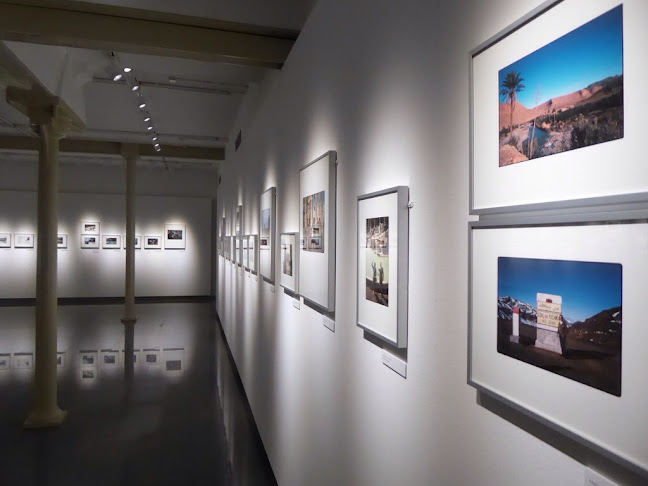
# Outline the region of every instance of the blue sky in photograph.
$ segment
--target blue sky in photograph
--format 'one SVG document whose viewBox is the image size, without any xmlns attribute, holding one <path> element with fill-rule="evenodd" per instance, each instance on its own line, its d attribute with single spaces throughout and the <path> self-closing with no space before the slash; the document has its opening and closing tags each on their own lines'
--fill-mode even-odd
<svg viewBox="0 0 648 486">
<path fill-rule="evenodd" d="M 560 295 L 563 303 L 563 316 L 574 321 L 583 320 L 609 308 L 621 306 L 622 300 L 622 268 L 621 264 L 606 263 L 565 261 L 499 257 L 498 262 L 498 297 L 509 296 L 536 307 L 537 292 Z"/>
<path fill-rule="evenodd" d="M 539 92 L 537 105 L 550 99 L 571 93 L 610 76 L 623 74 L 623 19 L 622 4 L 615 8 L 499 71 L 499 87 L 508 72 L 515 71 L 521 73 L 525 89 L 517 94 L 519 102 L 528 108 L 536 107 L 536 93 Z"/>
</svg>

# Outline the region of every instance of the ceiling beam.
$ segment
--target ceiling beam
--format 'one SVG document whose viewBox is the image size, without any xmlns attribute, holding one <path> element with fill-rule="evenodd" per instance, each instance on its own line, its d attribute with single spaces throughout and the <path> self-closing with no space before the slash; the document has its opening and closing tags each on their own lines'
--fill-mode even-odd
<svg viewBox="0 0 648 486">
<path fill-rule="evenodd" d="M 298 34 L 294 31 L 261 27 L 244 24 L 129 8 L 66 0 L 0 0 L 0 40 L 5 40 L 105 50 L 238 64 L 280 69 L 285 61 Z"/>
<path fill-rule="evenodd" d="M 225 150 L 221 147 L 199 147 L 185 146 L 163 145 L 162 152 L 156 152 L 152 144 L 129 144 L 135 146 L 140 156 L 151 157 L 158 157 L 162 156 L 174 159 L 186 159 L 220 161 L 225 160 Z M 64 138 L 60 140 L 60 153 L 96 154 L 107 155 L 122 155 L 122 143 L 118 142 L 85 140 Z M 31 151 L 38 151 L 40 146 L 39 139 L 35 137 L 14 136 L 0 135 L 0 150 Z"/>
</svg>

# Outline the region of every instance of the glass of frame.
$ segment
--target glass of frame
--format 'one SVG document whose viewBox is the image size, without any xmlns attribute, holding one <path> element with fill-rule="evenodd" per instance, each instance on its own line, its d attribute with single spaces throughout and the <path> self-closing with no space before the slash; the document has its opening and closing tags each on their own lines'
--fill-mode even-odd
<svg viewBox="0 0 648 486">
<path fill-rule="evenodd" d="M 400 348 L 407 347 L 408 289 L 409 204 L 409 189 L 404 185 L 358 197 L 358 244 L 357 295 L 357 325 L 370 333 L 391 344 Z"/>
<path fill-rule="evenodd" d="M 165 224 L 164 249 L 186 249 L 186 225 L 180 224 Z"/>
<path fill-rule="evenodd" d="M 304 167 L 300 172 L 300 262 L 299 285 L 300 293 L 304 298 L 330 312 L 335 311 L 336 209 L 336 185 L 337 153 L 330 151 Z"/>
<path fill-rule="evenodd" d="M 299 276 L 299 260 L 297 257 L 299 238 L 299 233 L 295 232 L 281 234 L 281 245 L 280 250 L 281 254 L 280 279 L 280 285 L 284 288 L 296 294 L 298 293 Z"/>
<path fill-rule="evenodd" d="M 545 3 L 472 52 L 471 77 L 471 214 L 529 209 L 533 207 L 556 208 L 648 199 L 648 165 L 641 163 L 636 154 L 643 152 L 643 135 L 640 128 L 647 99 L 643 85 L 648 73 L 645 57 L 645 28 L 646 12 L 644 0 L 600 0 L 586 10 L 578 0 L 564 0 Z"/>
<path fill-rule="evenodd" d="M 470 227 L 469 349 L 468 382 L 477 389 L 498 399 L 633 470 L 648 474 L 648 450 L 645 446 L 645 430 L 637 425 L 648 423 L 648 389 L 645 385 L 645 344 L 648 340 L 648 326 L 643 325 L 648 266 L 645 243 L 648 239 L 648 224 L 644 221 L 578 221 L 574 219 L 557 226 L 528 222 L 526 226 L 502 225 L 495 222 L 471 222 Z"/>
<path fill-rule="evenodd" d="M 274 249 L 276 214 L 276 187 L 271 187 L 260 195 L 260 216 L 259 255 L 259 266 L 261 276 L 270 283 L 274 283 L 275 279 L 275 253 Z"/>
</svg>

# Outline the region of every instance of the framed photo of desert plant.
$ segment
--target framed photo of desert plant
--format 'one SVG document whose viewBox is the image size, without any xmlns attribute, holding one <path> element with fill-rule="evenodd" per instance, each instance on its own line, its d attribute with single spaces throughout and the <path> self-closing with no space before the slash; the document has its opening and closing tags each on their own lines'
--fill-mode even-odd
<svg viewBox="0 0 648 486">
<path fill-rule="evenodd" d="M 357 325 L 370 333 L 399 348 L 407 347 L 409 234 L 409 189 L 404 185 L 358 197 L 357 317 Z"/>
<path fill-rule="evenodd" d="M 274 283 L 275 279 L 275 250 L 274 243 L 275 239 L 276 213 L 276 187 L 271 187 L 260 195 L 260 216 L 259 253 L 259 267 L 261 276 L 270 283 Z"/>
<path fill-rule="evenodd" d="M 296 294 L 298 293 L 298 264 L 299 264 L 297 256 L 299 239 L 299 233 L 294 232 L 292 233 L 282 233 L 280 242 L 281 266 L 280 285 L 286 289 Z"/>
<path fill-rule="evenodd" d="M 635 425 L 648 423 L 648 389 L 645 385 L 645 344 L 648 340 L 648 326 L 643 325 L 647 292 L 648 254 L 645 250 L 648 234 L 646 219 L 637 220 L 621 218 L 615 221 L 579 220 L 573 215 L 572 220 L 544 222 L 519 219 L 520 225 L 499 223 L 495 220 L 469 223 L 469 251 L 470 259 L 468 384 L 486 393 L 625 466 L 648 477 L 648 450 L 645 446 L 645 429 Z"/>
<path fill-rule="evenodd" d="M 472 52 L 471 63 L 471 214 L 525 210 L 533 208 L 560 208 L 648 200 L 648 167 L 637 155 L 644 151 L 641 124 L 648 98 L 643 82 L 648 75 L 648 64 L 644 62 L 648 37 L 645 30 L 648 14 L 644 0 L 601 0 L 590 4 L 586 10 L 579 0 L 546 1 L 545 3 Z"/>
<path fill-rule="evenodd" d="M 300 293 L 304 298 L 330 312 L 335 311 L 336 213 L 336 185 L 337 155 L 335 151 L 329 151 L 303 168 L 300 173 L 300 264 L 299 285 Z"/>
</svg>

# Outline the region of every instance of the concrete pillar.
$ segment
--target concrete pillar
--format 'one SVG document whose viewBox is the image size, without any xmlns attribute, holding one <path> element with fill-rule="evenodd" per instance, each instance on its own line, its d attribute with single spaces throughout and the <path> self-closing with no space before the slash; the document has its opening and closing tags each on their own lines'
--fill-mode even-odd
<svg viewBox="0 0 648 486">
<path fill-rule="evenodd" d="M 58 425 L 64 421 L 65 413 L 57 405 L 57 249 L 58 223 L 57 219 L 58 165 L 59 141 L 63 134 L 51 122 L 39 126 L 41 141 L 39 156 L 38 185 L 38 213 L 36 307 L 35 365 L 34 398 L 32 408 L 25 422 L 25 427 L 42 427 Z"/>
<path fill-rule="evenodd" d="M 124 144 L 122 154 L 125 160 L 126 172 L 126 257 L 125 280 L 125 301 L 124 314 L 121 320 L 125 327 L 125 340 L 124 375 L 126 380 L 132 379 L 134 371 L 133 353 L 134 349 L 134 326 L 137 321 L 135 303 L 135 240 L 136 196 L 136 174 L 137 152 L 135 146 Z"/>
</svg>

